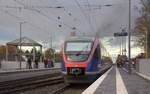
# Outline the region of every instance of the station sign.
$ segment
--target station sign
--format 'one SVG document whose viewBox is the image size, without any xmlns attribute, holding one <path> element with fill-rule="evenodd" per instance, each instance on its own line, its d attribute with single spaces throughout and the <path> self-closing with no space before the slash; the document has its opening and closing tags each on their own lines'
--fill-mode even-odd
<svg viewBox="0 0 150 94">
<path fill-rule="evenodd" d="M 118 33 L 114 33 L 114 37 L 125 36 L 129 35 L 128 34 L 128 32 L 116 32 Z"/>
</svg>

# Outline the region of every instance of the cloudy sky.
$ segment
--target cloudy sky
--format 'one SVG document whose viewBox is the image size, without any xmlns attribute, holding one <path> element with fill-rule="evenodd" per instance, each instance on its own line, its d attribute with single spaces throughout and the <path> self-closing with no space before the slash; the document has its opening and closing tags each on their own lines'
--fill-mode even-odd
<svg viewBox="0 0 150 94">
<path fill-rule="evenodd" d="M 69 36 L 71 32 L 76 31 L 78 36 L 79 35 L 95 36 L 96 32 L 98 32 L 98 36 L 103 40 L 104 44 L 110 52 L 112 54 L 118 54 L 119 50 L 119 42 L 120 38 L 113 38 L 113 40 L 109 43 L 105 42 L 110 39 L 112 39 L 114 31 L 115 32 L 121 32 L 121 28 L 128 28 L 128 0 L 0 0 L 0 45 L 4 44 L 17 38 L 19 38 L 19 22 L 25 22 L 22 26 L 22 36 L 26 36 L 39 42 L 49 43 L 47 45 L 47 47 L 50 43 L 50 40 L 52 35 L 53 42 L 53 46 L 56 48 L 60 48 L 61 43 L 62 45 L 63 40 Z M 140 8 L 140 0 L 132 0 L 132 27 L 133 29 L 135 20 L 139 15 L 137 8 Z M 141 51 L 137 48 L 133 49 L 133 53 Z M 57 7 L 60 6 L 64 8 L 54 8 Z M 71 29 L 75 26 L 76 30 Z M 105 6 L 107 5 L 113 5 L 111 6 Z M 115 48 L 115 53 L 114 51 Z"/>
</svg>

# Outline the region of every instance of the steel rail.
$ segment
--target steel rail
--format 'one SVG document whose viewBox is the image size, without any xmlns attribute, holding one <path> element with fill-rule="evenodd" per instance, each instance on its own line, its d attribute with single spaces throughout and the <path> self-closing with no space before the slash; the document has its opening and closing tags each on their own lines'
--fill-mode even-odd
<svg viewBox="0 0 150 94">
<path fill-rule="evenodd" d="M 10 81 L 2 82 L 0 84 L 0 94 L 12 94 L 18 92 L 29 90 L 45 86 L 57 84 L 62 83 L 64 83 L 64 81 L 63 77 L 59 76 L 61 75 L 55 74 L 52 75 L 48 74 L 50 75 L 45 75 L 37 77 L 27 78 L 22 79 L 14 81 Z"/>
</svg>

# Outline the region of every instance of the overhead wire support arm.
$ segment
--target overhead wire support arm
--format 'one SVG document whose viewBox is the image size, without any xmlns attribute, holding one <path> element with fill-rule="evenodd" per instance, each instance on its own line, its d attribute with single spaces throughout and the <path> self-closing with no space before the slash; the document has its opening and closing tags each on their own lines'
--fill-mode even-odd
<svg viewBox="0 0 150 94">
<path fill-rule="evenodd" d="M 20 8 L 24 9 L 33 8 L 55 8 L 59 9 L 60 8 L 65 8 L 62 6 L 53 6 L 55 7 L 51 6 L 22 6 L 24 7 L 20 6 L 10 6 L 6 5 L 4 6 L 0 6 L 0 8 Z"/>
<path fill-rule="evenodd" d="M 11 16 L 19 20 L 20 20 L 20 17 L 17 16 L 8 12 L 7 10 L 1 10 L 0 8 L 0 12 L 1 11 L 9 15 L 10 16 Z"/>
</svg>

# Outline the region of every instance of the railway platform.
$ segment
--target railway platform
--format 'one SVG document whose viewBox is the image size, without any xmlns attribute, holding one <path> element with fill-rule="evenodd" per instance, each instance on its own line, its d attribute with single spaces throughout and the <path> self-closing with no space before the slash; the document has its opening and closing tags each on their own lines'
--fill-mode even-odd
<svg viewBox="0 0 150 94">
<path fill-rule="evenodd" d="M 124 68 L 118 68 L 115 66 L 114 66 L 110 69 L 104 74 L 99 78 L 83 92 L 81 93 L 84 94 L 150 94 L 150 81 L 143 78 L 137 75 L 135 71 L 130 74 L 125 71 Z"/>
<path fill-rule="evenodd" d="M 0 83 L 8 81 L 13 81 L 25 79 L 29 79 L 35 77 L 39 77 L 45 75 L 60 74 L 61 70 L 60 68 L 47 68 L 45 69 L 29 69 L 19 70 L 15 70 L 11 71 L 13 70 L 9 71 L 11 70 L 7 71 L 0 71 Z"/>
</svg>

